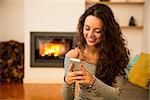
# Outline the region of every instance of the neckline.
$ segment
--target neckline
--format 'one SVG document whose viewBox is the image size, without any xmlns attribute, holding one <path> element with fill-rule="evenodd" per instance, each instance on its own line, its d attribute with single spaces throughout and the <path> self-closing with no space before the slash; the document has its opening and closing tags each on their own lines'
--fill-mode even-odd
<svg viewBox="0 0 150 100">
<path fill-rule="evenodd" d="M 81 61 L 81 62 L 93 65 L 97 66 L 95 65 L 97 64 L 87 62 L 82 60 Z M 66 56 L 64 57 L 70 59 L 72 57 L 68 57 Z"/>
</svg>

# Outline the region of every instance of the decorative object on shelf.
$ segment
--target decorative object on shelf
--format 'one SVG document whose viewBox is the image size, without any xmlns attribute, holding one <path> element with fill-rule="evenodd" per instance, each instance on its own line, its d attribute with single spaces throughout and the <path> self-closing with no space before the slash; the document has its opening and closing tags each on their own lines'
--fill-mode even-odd
<svg viewBox="0 0 150 100">
<path fill-rule="evenodd" d="M 104 2 L 109 2 L 111 0 L 98 0 Z"/>
<path fill-rule="evenodd" d="M 129 26 L 136 26 L 135 19 L 132 15 L 129 21 Z"/>
</svg>

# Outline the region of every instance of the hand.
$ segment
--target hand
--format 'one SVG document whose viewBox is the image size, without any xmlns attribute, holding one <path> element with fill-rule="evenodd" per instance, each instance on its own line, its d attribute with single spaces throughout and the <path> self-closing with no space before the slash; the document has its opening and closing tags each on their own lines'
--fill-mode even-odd
<svg viewBox="0 0 150 100">
<path fill-rule="evenodd" d="M 94 77 L 90 74 L 89 74 L 87 70 L 86 72 L 86 70 L 82 64 L 80 64 L 80 71 L 74 71 L 73 73 L 73 66 L 75 65 L 71 64 L 70 63 L 68 71 L 65 77 L 65 80 L 67 84 L 71 84 L 75 82 L 79 83 L 84 84 L 92 85 L 94 82 Z"/>
<path fill-rule="evenodd" d="M 67 73 L 65 77 L 65 81 L 67 84 L 71 84 L 75 82 L 76 82 L 76 78 L 75 77 L 80 74 L 83 74 L 79 71 L 74 71 L 73 73 L 73 66 L 75 66 L 71 63 L 69 66 L 68 72 Z"/>
<path fill-rule="evenodd" d="M 78 76 L 74 77 L 76 81 L 74 81 L 78 83 L 91 85 L 93 84 L 95 80 L 93 76 L 90 74 L 89 74 L 88 70 L 87 72 L 83 65 L 80 65 L 80 69 L 82 70 L 75 73 L 75 74 Z"/>
</svg>

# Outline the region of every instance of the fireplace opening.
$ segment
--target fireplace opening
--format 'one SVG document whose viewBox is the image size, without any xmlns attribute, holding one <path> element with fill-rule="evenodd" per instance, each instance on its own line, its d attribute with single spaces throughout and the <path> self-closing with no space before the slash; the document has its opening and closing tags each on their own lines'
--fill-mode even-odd
<svg viewBox="0 0 150 100">
<path fill-rule="evenodd" d="M 65 53 L 71 49 L 76 45 L 74 45 L 74 41 L 75 33 L 73 32 L 31 32 L 31 67 L 63 67 L 64 61 L 64 59 Z"/>
</svg>

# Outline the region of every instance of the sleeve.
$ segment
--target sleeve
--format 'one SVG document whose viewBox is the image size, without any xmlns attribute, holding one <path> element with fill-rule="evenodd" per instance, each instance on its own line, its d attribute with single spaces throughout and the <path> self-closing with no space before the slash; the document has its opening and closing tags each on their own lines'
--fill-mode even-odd
<svg viewBox="0 0 150 100">
<path fill-rule="evenodd" d="M 68 85 L 65 81 L 65 80 L 63 82 L 61 93 L 62 92 L 63 99 L 66 100 L 73 100 L 74 98 L 75 84 Z M 65 76 L 67 73 L 70 62 L 69 58 L 67 57 L 65 57 L 64 64 L 64 78 L 66 77 Z"/>
<path fill-rule="evenodd" d="M 93 90 L 95 94 L 98 94 L 102 96 L 103 97 L 107 98 L 107 100 L 120 100 L 121 88 L 115 88 L 108 85 L 104 83 L 100 80 L 97 78 L 95 78 L 95 81 L 92 87 L 92 91 Z"/>
</svg>

